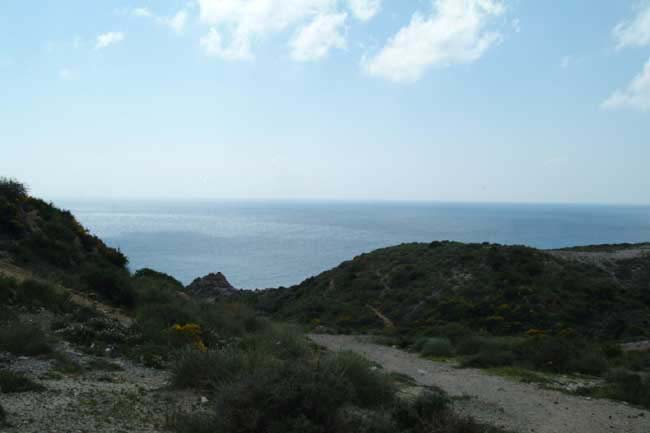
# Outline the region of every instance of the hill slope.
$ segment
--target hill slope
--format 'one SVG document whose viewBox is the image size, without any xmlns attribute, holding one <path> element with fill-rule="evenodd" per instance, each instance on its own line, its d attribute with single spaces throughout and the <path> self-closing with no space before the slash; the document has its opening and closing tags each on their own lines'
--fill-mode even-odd
<svg viewBox="0 0 650 433">
<path fill-rule="evenodd" d="M 434 328 L 454 323 L 479 331 L 503 335 L 513 335 L 533 329 L 555 332 L 573 329 L 585 335 L 616 337 L 647 337 L 650 315 L 650 256 L 643 254 L 633 258 L 597 264 L 558 257 L 548 252 L 520 246 L 505 246 L 490 244 L 465 244 L 450 242 L 434 242 L 429 244 L 405 244 L 364 254 L 291 288 L 272 289 L 249 295 L 257 308 L 276 317 L 353 332 L 382 329 L 390 320 L 404 333 L 428 333 Z"/>
<path fill-rule="evenodd" d="M 120 252 L 107 246 L 98 238 L 90 234 L 74 217 L 69 211 L 58 209 L 52 204 L 30 196 L 23 185 L 15 181 L 0 178 L 0 259 L 10 261 L 19 266 L 41 274 L 77 274 L 92 266 L 107 268 L 124 269 L 128 259 Z"/>
</svg>

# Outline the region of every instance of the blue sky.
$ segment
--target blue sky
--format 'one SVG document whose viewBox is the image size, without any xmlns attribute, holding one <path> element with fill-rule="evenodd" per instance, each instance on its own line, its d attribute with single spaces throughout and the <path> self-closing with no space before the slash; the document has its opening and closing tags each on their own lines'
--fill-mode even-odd
<svg viewBox="0 0 650 433">
<path fill-rule="evenodd" d="M 36 194 L 47 198 L 86 197 L 280 198 L 534 202 L 650 203 L 650 1 L 575 0 L 559 2 L 524 0 L 209 0 L 109 1 L 63 0 L 55 2 L 3 2 L 0 9 L 0 174 L 25 180 Z"/>
</svg>

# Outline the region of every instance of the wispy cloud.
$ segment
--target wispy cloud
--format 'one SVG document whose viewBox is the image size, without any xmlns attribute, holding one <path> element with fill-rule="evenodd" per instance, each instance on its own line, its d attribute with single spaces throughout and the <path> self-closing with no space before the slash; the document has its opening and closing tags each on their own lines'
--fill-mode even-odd
<svg viewBox="0 0 650 433">
<path fill-rule="evenodd" d="M 208 55 L 218 56 L 229 60 L 254 58 L 253 47 L 254 42 L 266 36 L 293 28 L 322 15 L 326 15 L 337 12 L 338 6 L 338 0 L 251 0 L 247 1 L 235 0 L 198 0 L 200 8 L 200 17 L 201 21 L 212 26 L 208 34 L 201 39 L 201 44 Z"/>
<path fill-rule="evenodd" d="M 143 17 L 152 17 L 153 15 L 151 12 L 148 8 L 137 8 L 132 11 L 134 16 Z"/>
<path fill-rule="evenodd" d="M 171 17 L 163 20 L 163 22 L 169 26 L 173 30 L 178 34 L 180 34 L 184 32 L 188 19 L 188 14 L 186 10 L 181 10 Z"/>
<path fill-rule="evenodd" d="M 619 109 L 632 109 L 642 111 L 650 111 L 650 59 L 644 66 L 642 72 L 633 79 L 625 89 L 615 91 L 610 97 L 601 104 L 601 108 L 610 110 Z"/>
<path fill-rule="evenodd" d="M 617 43 L 617 48 L 620 49 L 632 46 L 645 46 L 650 45 L 650 2 L 647 2 L 644 6 L 639 8 L 635 17 L 630 20 L 620 22 L 613 28 L 612 32 L 613 36 Z"/>
<path fill-rule="evenodd" d="M 505 10 L 504 4 L 499 0 L 439 0 L 434 3 L 434 11 L 428 18 L 417 12 L 409 24 L 392 37 L 376 56 L 361 63 L 369 74 L 398 82 L 410 82 L 418 80 L 429 67 L 473 62 L 480 58 L 487 50 L 502 39 L 500 33 L 486 30 L 490 20 L 503 14 Z"/>
<path fill-rule="evenodd" d="M 382 4 L 382 0 L 348 0 L 350 9 L 356 18 L 362 21 L 367 21 L 371 19 L 379 13 L 381 9 Z"/>
<path fill-rule="evenodd" d="M 164 25 L 172 29 L 176 34 L 182 34 L 184 31 L 188 22 L 189 14 L 184 8 L 172 16 L 159 16 L 155 14 L 150 10 L 146 8 L 137 8 L 132 11 L 132 15 L 144 18 L 149 18 L 160 24 Z"/>
<path fill-rule="evenodd" d="M 290 43 L 293 59 L 300 62 L 317 60 L 326 57 L 332 47 L 341 49 L 346 47 L 346 40 L 341 30 L 347 18 L 346 12 L 341 14 L 323 15 L 319 15 L 310 23 L 299 30 Z"/>
<path fill-rule="evenodd" d="M 125 39 L 125 34 L 121 32 L 107 32 L 97 36 L 95 47 L 97 49 L 102 49 L 121 42 Z"/>
</svg>

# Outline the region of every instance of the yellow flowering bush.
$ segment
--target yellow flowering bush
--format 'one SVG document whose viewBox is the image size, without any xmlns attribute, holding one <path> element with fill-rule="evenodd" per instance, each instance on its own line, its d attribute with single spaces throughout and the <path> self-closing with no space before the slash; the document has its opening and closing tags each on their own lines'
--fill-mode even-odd
<svg viewBox="0 0 650 433">
<path fill-rule="evenodd" d="M 176 324 L 172 326 L 172 331 L 176 334 L 182 337 L 191 341 L 200 352 L 206 352 L 207 348 L 204 343 L 201 336 L 202 332 L 200 325 L 194 323 L 190 323 L 184 325 Z"/>
</svg>

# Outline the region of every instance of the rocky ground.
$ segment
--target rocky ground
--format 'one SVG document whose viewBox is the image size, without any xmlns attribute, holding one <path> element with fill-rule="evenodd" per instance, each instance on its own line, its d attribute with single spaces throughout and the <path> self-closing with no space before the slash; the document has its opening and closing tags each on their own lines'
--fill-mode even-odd
<svg viewBox="0 0 650 433">
<path fill-rule="evenodd" d="M 8 425 L 0 427 L 1 433 L 92 433 L 135 432 L 150 433 L 166 431 L 165 427 L 176 414 L 198 409 L 207 402 L 200 396 L 168 389 L 169 373 L 164 370 L 145 367 L 130 360 L 111 355 L 109 348 L 102 349 L 99 357 L 90 347 L 80 347 L 58 338 L 55 348 L 56 356 L 48 355 L 35 357 L 17 356 L 0 352 L 0 370 L 8 370 L 21 373 L 45 388 L 40 392 L 0 393 L 0 401 L 6 412 Z M 58 318 L 45 310 L 39 313 L 21 314 L 21 322 L 39 325 L 43 329 L 51 329 L 52 322 Z M 56 360 L 66 360 L 64 365 Z"/>
<path fill-rule="evenodd" d="M 638 408 L 622 403 L 606 400 L 600 400 L 570 395 L 558 391 L 545 389 L 533 384 L 522 383 L 488 374 L 482 371 L 473 369 L 459 369 L 449 364 L 429 361 L 411 353 L 369 342 L 367 338 L 336 335 L 311 335 L 311 340 L 331 350 L 346 350 L 358 353 L 379 364 L 388 371 L 413 377 L 418 385 L 435 386 L 442 389 L 455 398 L 457 410 L 487 424 L 501 427 L 513 432 L 560 433 L 650 433 L 650 411 Z"/>
</svg>

